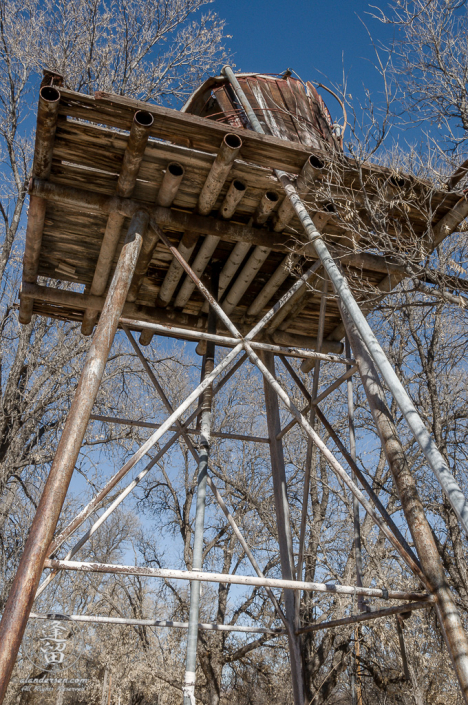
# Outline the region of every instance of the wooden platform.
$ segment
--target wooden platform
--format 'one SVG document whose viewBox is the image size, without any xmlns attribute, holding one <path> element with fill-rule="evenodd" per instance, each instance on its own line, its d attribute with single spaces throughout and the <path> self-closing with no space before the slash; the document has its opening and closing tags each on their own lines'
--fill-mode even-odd
<svg viewBox="0 0 468 705">
<path fill-rule="evenodd" d="M 97 196 L 114 196 L 135 111 L 147 110 L 154 119 L 131 199 L 152 211 L 154 219 L 174 244 L 178 245 L 184 232 L 197 233 L 197 241 L 189 262 L 194 261 L 207 235 L 220 238 L 204 272 L 208 279 L 212 262 L 224 264 L 238 241 L 249 243 L 251 247 L 236 275 L 240 275 L 255 245 L 271 250 L 231 314 L 234 323 L 248 328 L 284 293 L 315 258 L 310 246 L 305 246 L 299 223 L 295 217 L 281 233 L 274 230 L 275 216 L 284 196 L 271 170 L 278 167 L 296 177 L 311 153 L 334 167 L 323 171 L 326 188 L 317 181 L 317 188 L 306 199 L 317 226 L 324 231 L 327 243 L 336 248 L 345 269 L 384 291 L 391 288 L 389 275 L 395 283 L 404 276 L 400 267 L 390 260 L 391 251 L 376 252 L 375 245 L 364 233 L 359 245 L 364 251 L 355 253 L 342 247 L 346 233 L 346 223 L 336 206 L 342 200 L 358 209 L 362 201 L 357 165 L 343 157 L 329 135 L 308 144 L 291 140 L 258 135 L 221 117 L 215 108 L 205 117 L 190 114 L 187 110 L 201 110 L 203 93 L 201 89 L 184 111 L 177 111 L 117 96 L 99 93 L 92 97 L 60 88 L 60 100 L 52 156 L 52 166 L 47 182 L 57 189 L 54 195 L 48 195 L 42 239 L 35 251 L 31 242 L 26 242 L 27 257 L 36 259 L 37 276 L 49 279 L 47 286 L 26 281 L 28 296 L 35 292 L 33 310 L 36 314 L 63 319 L 80 320 L 89 303 L 87 299 L 99 255 L 108 216 L 107 209 L 96 206 Z M 183 328 L 205 328 L 207 307 L 196 289 L 181 308 L 174 305 L 185 278 L 185 273 L 167 306 L 158 305 L 158 296 L 172 259 L 170 251 L 160 240 L 156 245 L 135 302 L 128 306 L 125 315 L 131 318 L 177 325 Z M 197 212 L 200 195 L 222 141 L 226 134 L 237 134 L 242 140 L 242 146 L 209 216 Z M 317 328 L 321 284 L 318 270 L 318 279 L 302 300 L 277 329 L 294 342 L 312 347 Z M 429 202 L 425 211 L 416 209 L 410 213 L 414 248 L 414 234 L 427 239 L 427 212 L 431 212 L 433 226 L 456 205 L 460 195 L 433 191 L 425 183 L 412 181 L 412 189 Z M 287 255 L 296 253 L 291 271 L 262 309 L 253 317 L 246 312 Z M 154 205 L 169 162 L 181 164 L 185 172 L 171 208 Z M 236 178 L 245 184 L 246 191 L 233 216 L 226 221 L 218 212 L 229 187 Z M 279 199 L 265 224 L 256 225 L 253 219 L 264 193 L 275 191 Z M 329 298 L 324 336 L 331 338 L 339 336 L 340 319 L 334 299 Z M 378 173 L 386 180 L 393 178 L 390 171 L 366 164 L 363 175 L 370 180 Z M 80 285 L 81 293 L 62 295 L 54 289 L 59 281 Z M 405 249 L 404 237 L 397 227 L 389 235 L 399 253 Z M 79 200 L 67 197 L 67 189 L 81 189 L 91 197 L 87 205 L 82 192 Z M 332 187 L 336 190 L 335 212 L 330 214 L 326 197 Z M 32 194 L 46 195 L 47 184 L 32 181 Z M 115 266 L 129 222 L 128 218 L 123 225 L 114 261 Z M 396 220 L 399 216 L 398 204 L 388 203 Z M 215 96 L 216 83 L 201 87 Z M 334 174 L 340 174 L 337 184 L 330 183 Z"/>
</svg>

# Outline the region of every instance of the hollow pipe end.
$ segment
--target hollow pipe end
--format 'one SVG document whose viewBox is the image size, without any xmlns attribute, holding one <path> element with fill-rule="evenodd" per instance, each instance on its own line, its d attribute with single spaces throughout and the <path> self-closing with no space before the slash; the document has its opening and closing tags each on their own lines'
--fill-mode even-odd
<svg viewBox="0 0 468 705">
<path fill-rule="evenodd" d="M 154 121 L 154 116 L 150 112 L 142 110 L 137 110 L 134 115 L 134 120 L 139 126 L 144 127 L 149 129 L 152 125 Z"/>
<path fill-rule="evenodd" d="M 59 91 L 56 87 L 52 86 L 43 86 L 40 90 L 40 98 L 47 103 L 55 103 L 59 101 L 61 96 Z"/>
<path fill-rule="evenodd" d="M 313 154 L 309 156 L 308 161 L 311 167 L 317 170 L 322 170 L 325 166 L 325 162 L 316 155 L 314 154 Z"/>
<path fill-rule="evenodd" d="M 231 150 L 239 150 L 242 146 L 242 140 L 237 134 L 233 133 L 229 133 L 224 136 L 223 143 Z"/>
<path fill-rule="evenodd" d="M 185 172 L 183 165 L 177 162 L 170 162 L 167 167 L 167 170 L 171 175 L 172 176 L 176 178 L 181 178 L 184 176 Z"/>
</svg>

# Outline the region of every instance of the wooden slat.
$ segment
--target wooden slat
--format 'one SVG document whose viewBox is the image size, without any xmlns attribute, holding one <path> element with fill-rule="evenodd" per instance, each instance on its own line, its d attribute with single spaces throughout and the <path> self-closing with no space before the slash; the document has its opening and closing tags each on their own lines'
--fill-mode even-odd
<svg viewBox="0 0 468 705">
<path fill-rule="evenodd" d="M 51 182 L 110 196 L 114 194 L 128 136 L 135 109 L 149 110 L 155 118 L 152 136 L 147 146 L 134 192 L 135 201 L 144 205 L 154 204 L 164 171 L 170 161 L 178 161 L 184 166 L 185 174 L 172 209 L 158 209 L 161 219 L 160 224 L 173 244 L 177 245 L 185 229 L 193 229 L 202 236 L 211 233 L 222 237 L 212 258 L 225 262 L 240 235 L 253 245 L 269 247 L 272 251 L 233 313 L 233 321 L 241 326 L 248 307 L 279 264 L 283 256 L 304 239 L 297 217 L 290 222 L 299 234 L 291 236 L 272 232 L 268 227 L 246 227 L 263 193 L 271 188 L 278 190 L 272 166 L 297 174 L 309 153 L 324 153 L 311 147 L 311 138 L 319 145 L 319 136 L 310 132 L 310 121 L 325 121 L 317 105 L 298 90 L 296 81 L 292 90 L 285 81 L 257 80 L 253 91 L 254 82 L 246 79 L 243 84 L 254 107 L 259 109 L 265 106 L 270 110 L 264 124 L 269 131 L 276 124 L 283 139 L 272 136 L 263 137 L 244 129 L 124 98 L 102 94 L 97 99 L 63 90 L 53 156 Z M 83 212 L 79 207 L 48 201 L 42 247 L 39 260 L 39 275 L 86 285 L 91 283 L 105 228 L 106 216 L 100 212 Z M 215 218 L 203 219 L 195 214 L 198 197 L 222 139 L 230 131 L 240 135 L 244 145 L 215 206 L 219 207 L 232 179 L 239 178 L 247 184 L 247 190 L 232 221 L 227 223 Z M 173 255 L 164 244 L 158 242 L 135 305 L 153 307 Z M 312 294 L 287 330 L 296 334 L 316 334 L 318 319 L 318 298 Z M 364 255 L 353 262 L 360 276 L 376 287 L 386 279 L 386 271 L 378 271 L 378 261 Z M 350 159 L 341 176 L 346 187 L 342 194 L 343 200 L 356 200 L 356 213 L 363 212 L 359 199 L 360 186 L 353 163 Z M 43 315 L 81 321 L 82 311 L 45 302 L 35 302 L 34 311 Z M 432 195 L 434 221 L 439 220 L 458 200 L 458 195 L 439 192 Z M 341 321 L 336 304 L 332 299 L 327 310 L 325 330 L 327 336 Z M 422 234 L 426 231 L 425 213 L 413 208 L 407 213 L 415 232 Z M 343 227 L 331 218 L 326 227 L 326 239 L 330 243 L 343 237 Z M 184 314 L 198 315 L 203 299 L 197 289 L 184 309 Z M 391 172 L 372 165 L 365 165 L 363 178 L 371 182 L 379 172 L 387 177 Z M 295 113 L 298 105 L 307 122 L 301 123 L 278 111 L 276 107 L 284 105 Z M 401 249 L 405 246 L 406 233 L 400 235 L 390 225 L 388 234 Z M 289 276 L 269 303 L 273 304 L 295 281 Z M 223 88 L 216 90 L 224 109 L 232 109 L 229 97 Z M 310 200 L 311 211 L 320 209 L 314 195 Z M 416 183 L 414 191 L 424 197 L 424 187 Z M 306 148 L 298 142 L 298 134 L 310 145 Z M 123 243 L 121 241 L 115 255 L 114 268 Z M 390 214 L 401 216 L 395 208 Z M 360 244 L 367 242 L 365 232 Z"/>
<path fill-rule="evenodd" d="M 260 84 L 262 88 L 263 93 L 270 98 L 272 108 L 278 110 L 275 117 L 283 123 L 287 136 L 290 141 L 296 141 L 299 139 L 294 119 L 289 115 L 288 108 L 285 102 L 276 82 L 270 81 L 265 81 Z M 280 109 L 285 112 L 279 112 Z"/>
<path fill-rule="evenodd" d="M 119 96 L 103 93 L 96 94 L 96 99 L 69 91 L 61 88 L 62 97 L 59 114 L 86 120 L 99 124 L 129 131 L 135 110 L 146 110 L 154 116 L 154 122 L 150 134 L 154 137 L 199 150 L 215 153 L 225 135 L 233 132 L 239 135 L 243 141 L 242 155 L 244 159 L 265 167 L 282 169 L 291 173 L 299 173 L 309 153 L 302 145 L 283 141 L 268 135 L 262 135 L 170 109 Z"/>
</svg>

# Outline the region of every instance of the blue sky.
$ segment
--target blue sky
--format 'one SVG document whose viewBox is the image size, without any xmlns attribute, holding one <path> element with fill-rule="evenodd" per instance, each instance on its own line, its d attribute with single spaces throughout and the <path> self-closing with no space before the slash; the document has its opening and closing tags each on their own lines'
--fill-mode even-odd
<svg viewBox="0 0 468 705">
<path fill-rule="evenodd" d="M 255 71 L 269 73 L 280 73 L 290 66 L 302 79 L 320 81 L 328 85 L 341 84 L 345 73 L 348 81 L 348 91 L 356 102 L 363 97 L 363 85 L 371 90 L 373 98 L 378 104 L 382 88 L 380 78 L 374 68 L 375 52 L 369 32 L 376 44 L 389 44 L 394 30 L 371 18 L 372 9 L 366 0 L 330 0 L 325 3 L 314 0 L 297 0 L 289 5 L 277 0 L 236 0 L 216 0 L 210 7 L 227 21 L 226 33 L 233 36 L 227 42 L 229 49 L 234 53 L 235 71 Z M 71 490 L 76 493 L 84 491 L 86 486 L 84 479 L 75 473 Z M 340 117 L 341 111 L 331 97 L 322 93 L 334 118 Z M 373 5 L 388 6 L 383 0 L 375 0 Z M 165 537 L 161 544 L 167 547 L 172 543 Z M 133 563 L 133 557 L 129 554 L 125 556 L 126 562 Z M 111 470 L 105 461 L 100 469 Z M 128 507 L 133 503 L 127 499 L 123 506 Z M 144 524 L 148 525 L 144 518 L 140 516 Z"/>
<path fill-rule="evenodd" d="M 374 98 L 377 102 L 381 91 L 381 81 L 373 66 L 375 54 L 365 23 L 376 45 L 390 43 L 394 28 L 384 25 L 371 17 L 372 9 L 370 3 L 365 0 L 329 0 L 325 3 L 314 0 L 296 0 L 289 4 L 275 0 L 216 0 L 212 7 L 227 23 L 227 33 L 233 36 L 228 45 L 235 55 L 236 70 L 271 73 L 280 72 L 291 66 L 304 80 L 316 80 L 331 84 L 342 82 L 343 72 L 348 76 L 349 92 L 355 97 L 362 96 L 363 83 L 372 91 Z M 336 107 L 332 98 L 326 98 L 333 115 L 337 116 Z M 373 0 L 372 6 L 388 7 L 388 3 L 381 0 Z"/>
<path fill-rule="evenodd" d="M 290 67 L 305 80 L 317 80 L 329 85 L 341 83 L 344 71 L 348 78 L 348 92 L 355 98 L 362 97 L 364 84 L 372 91 L 374 99 L 378 102 L 381 89 L 381 81 L 373 66 L 375 55 L 371 40 L 363 22 L 367 25 L 375 43 L 387 43 L 391 41 L 393 29 L 382 24 L 371 17 L 372 10 L 367 0 L 330 0 L 326 3 L 309 0 L 297 0 L 289 5 L 277 0 L 236 0 L 215 0 L 210 8 L 227 21 L 226 33 L 233 36 L 227 42 L 229 49 L 234 53 L 235 71 L 255 71 L 269 73 L 279 73 Z M 86 483 L 82 476 L 74 474 L 72 492 L 85 491 Z M 341 113 L 333 99 L 324 93 L 324 97 L 334 117 L 340 117 Z M 377 0 L 372 4 L 386 7 L 387 3 L 382 0 Z M 105 460 L 100 469 L 111 470 Z M 128 499 L 124 506 L 129 506 Z"/>
</svg>

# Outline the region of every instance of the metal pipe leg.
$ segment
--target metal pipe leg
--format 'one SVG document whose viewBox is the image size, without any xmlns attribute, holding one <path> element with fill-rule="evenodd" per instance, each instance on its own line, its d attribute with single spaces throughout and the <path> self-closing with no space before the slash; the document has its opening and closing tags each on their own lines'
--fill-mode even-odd
<svg viewBox="0 0 468 705">
<path fill-rule="evenodd" d="M 353 527 L 354 531 L 353 540 L 353 545 L 355 561 L 356 577 L 356 584 L 359 588 L 363 586 L 363 575 L 362 552 L 360 522 L 360 507 L 357 499 L 353 494 L 352 498 L 353 518 Z M 361 683 L 359 663 L 359 627 L 355 627 L 355 633 L 354 645 L 354 666 L 352 669 L 352 697 L 353 705 L 362 705 L 362 698 Z M 351 376 L 347 381 L 347 396 L 349 437 L 350 455 L 353 461 L 356 462 L 356 442 L 354 418 L 354 402 L 353 381 Z M 366 602 L 360 594 L 357 599 L 358 611 L 363 612 L 366 607 Z M 345 347 L 347 356 L 350 352 L 350 346 L 347 338 Z M 353 480 L 357 483 L 357 475 L 353 472 Z M 348 365 L 347 369 L 351 369 Z"/>
<path fill-rule="evenodd" d="M 0 626 L 0 703 L 2 703 L 16 659 L 46 557 L 73 472 L 105 366 L 132 279 L 148 221 L 148 214 L 139 211 L 133 218 L 121 253 L 75 395 L 39 505 L 35 516 L 20 564 L 7 601 Z"/>
<path fill-rule="evenodd" d="M 213 390 L 211 385 L 203 394 L 201 407 L 200 432 L 200 443 L 197 485 L 196 508 L 192 570 L 201 570 L 203 561 L 203 541 L 209 454 L 211 438 L 212 402 Z M 195 705 L 194 689 L 195 689 L 200 597 L 201 582 L 193 580 L 190 585 L 190 607 L 187 640 L 186 666 L 183 690 L 183 705 Z M 204 363 L 203 378 L 209 375 L 214 369 L 215 346 L 213 342 L 208 342 Z M 208 322 L 208 332 L 212 333 L 216 331 L 216 312 L 210 307 Z"/>
<path fill-rule="evenodd" d="M 274 172 L 284 189 L 286 196 L 290 201 L 305 231 L 308 241 L 312 244 L 330 279 L 338 296 L 354 323 L 379 370 L 387 386 L 403 414 L 428 463 L 442 487 L 467 536 L 468 534 L 468 502 L 436 445 L 434 440 L 427 430 L 412 401 L 391 365 L 354 297 L 344 276 L 329 251 L 290 178 L 285 172 L 275 169 Z M 226 65 L 221 71 L 228 79 L 252 126 L 257 133 L 265 133 L 250 105 L 248 100 L 231 68 Z"/>
<path fill-rule="evenodd" d="M 437 601 L 437 610 L 465 702 L 468 703 L 468 641 L 457 609 L 450 592 L 435 541 L 422 504 L 418 494 L 415 481 L 411 473 L 390 411 L 374 365 L 369 353 L 348 314 L 342 310 L 343 321 L 359 370 L 366 395 L 399 495 L 404 513 L 420 559 L 421 566 L 431 590 Z"/>
<path fill-rule="evenodd" d="M 264 380 L 265 399 L 270 448 L 276 517 L 282 574 L 282 578 L 288 580 L 294 580 L 294 562 L 290 519 L 282 441 L 276 439 L 281 427 L 280 422 L 278 399 L 277 395 L 268 382 Z M 295 705 L 304 705 L 304 684 L 299 639 L 294 633 L 297 629 L 296 618 L 296 601 L 300 595 L 295 596 L 292 590 L 284 590 L 285 614 L 291 628 L 288 633 L 293 692 Z M 263 362 L 271 374 L 275 376 L 274 354 L 270 353 L 263 353 Z"/>
<path fill-rule="evenodd" d="M 356 585 L 361 588 L 363 584 L 362 578 L 363 571 L 361 537 L 360 518 L 360 507 L 357 499 L 353 494 L 353 516 L 354 538 L 354 551 L 356 570 Z M 350 455 L 353 461 L 356 462 L 356 443 L 354 417 L 354 402 L 353 381 L 351 376 L 347 381 L 347 397 Z M 358 598 L 358 609 L 361 613 L 366 607 L 365 601 L 360 595 Z M 350 347 L 348 339 L 346 339 L 346 356 L 350 351 Z M 353 479 L 356 483 L 357 477 L 353 471 Z M 348 365 L 347 369 L 351 369 Z"/>
</svg>

